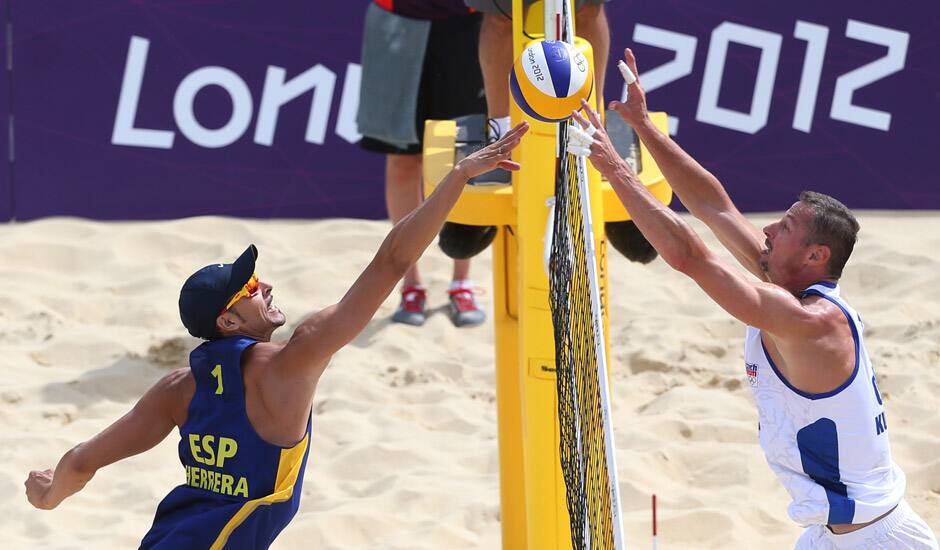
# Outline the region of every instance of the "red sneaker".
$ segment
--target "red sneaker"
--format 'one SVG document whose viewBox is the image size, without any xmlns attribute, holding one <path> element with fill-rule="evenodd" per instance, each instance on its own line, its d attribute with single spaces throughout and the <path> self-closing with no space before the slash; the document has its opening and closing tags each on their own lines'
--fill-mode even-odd
<svg viewBox="0 0 940 550">
<path fill-rule="evenodd" d="M 414 326 L 420 326 L 424 324 L 427 316 L 426 307 L 426 290 L 420 286 L 409 286 L 402 289 L 402 299 L 398 308 L 392 316 L 392 322 L 406 324 Z"/>
<path fill-rule="evenodd" d="M 474 326 L 482 324 L 486 318 L 485 312 L 481 309 L 475 298 L 473 288 L 471 287 L 463 287 L 448 290 L 450 306 L 449 309 L 451 319 L 455 326 L 459 327 L 468 326 Z"/>
</svg>

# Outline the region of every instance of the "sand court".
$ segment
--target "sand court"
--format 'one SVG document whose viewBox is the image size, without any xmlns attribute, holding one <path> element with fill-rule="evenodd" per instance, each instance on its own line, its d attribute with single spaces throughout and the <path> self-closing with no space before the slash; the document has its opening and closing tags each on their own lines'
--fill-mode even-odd
<svg viewBox="0 0 940 550">
<path fill-rule="evenodd" d="M 390 227 L 387 222 L 336 219 L 310 222 L 198 218 L 164 222 L 101 222 L 54 219 L 0 226 L 0 277 L 0 423 L 0 525 L 8 548 L 135 548 L 150 525 L 157 503 L 172 487 L 186 481 L 177 457 L 175 432 L 154 450 L 104 469 L 86 488 L 51 512 L 39 512 L 27 504 L 21 484 L 29 469 L 48 466 L 73 444 L 91 436 L 125 412 L 157 378 L 186 364 L 189 351 L 198 344 L 180 325 L 176 303 L 182 280 L 197 267 L 240 251 L 251 241 L 259 246 L 258 273 L 274 284 L 275 301 L 290 320 L 276 335 L 285 339 L 305 314 L 338 300 L 373 254 Z M 300 511 L 272 548 L 499 548 L 500 541 L 493 325 L 463 331 L 450 324 L 445 309 L 451 262 L 433 245 L 420 263 L 427 278 L 431 316 L 420 330 L 388 322 L 398 298 L 392 295 L 363 333 L 336 355 L 316 394 L 311 450 Z M 609 256 L 613 415 L 627 542 L 632 547 L 648 545 L 650 493 L 659 496 L 659 545 L 676 548 L 791 548 L 800 531 L 786 516 L 787 495 L 767 466 L 757 442 L 757 416 L 745 378 L 742 350 L 744 328 L 711 302 L 692 282 L 659 261 L 640 267 L 611 252 Z M 940 264 L 940 214 L 861 211 L 859 242 L 842 279 L 844 295 L 858 310 L 866 326 L 866 341 L 885 402 L 894 458 L 908 476 L 907 500 L 935 531 L 940 529 Z M 492 313 L 491 258 L 487 251 L 475 261 L 472 276 L 486 291 L 480 302 Z M 686 217 L 714 250 L 723 250 L 699 222 Z M 751 216 L 760 225 L 775 216 Z"/>
</svg>

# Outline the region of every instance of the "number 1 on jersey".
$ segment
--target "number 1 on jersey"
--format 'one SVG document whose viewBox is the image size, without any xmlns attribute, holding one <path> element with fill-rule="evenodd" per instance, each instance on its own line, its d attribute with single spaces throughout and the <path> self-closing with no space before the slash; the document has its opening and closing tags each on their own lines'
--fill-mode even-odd
<svg viewBox="0 0 940 550">
<path fill-rule="evenodd" d="M 210 373 L 217 379 L 217 387 L 215 393 L 217 396 L 223 393 L 222 368 L 222 364 L 217 364 Z"/>
</svg>

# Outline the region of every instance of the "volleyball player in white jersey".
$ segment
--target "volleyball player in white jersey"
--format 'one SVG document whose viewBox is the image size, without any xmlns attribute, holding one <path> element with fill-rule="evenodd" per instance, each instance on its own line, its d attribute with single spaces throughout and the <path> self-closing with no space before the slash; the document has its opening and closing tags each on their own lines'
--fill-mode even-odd
<svg viewBox="0 0 940 550">
<path fill-rule="evenodd" d="M 796 548 L 938 548 L 932 531 L 903 500 L 906 478 L 891 456 L 884 408 L 865 346 L 861 319 L 839 295 L 838 279 L 855 243 L 859 226 L 851 212 L 842 203 L 826 195 L 805 191 L 780 220 L 759 230 L 740 214 L 719 181 L 648 120 L 644 93 L 638 81 L 630 86 L 627 103 L 612 102 L 610 106 L 637 132 L 683 203 L 693 215 L 702 220 L 745 268 L 761 280 L 755 283 L 717 258 L 680 216 L 654 199 L 614 149 L 596 113 L 585 103 L 581 104 L 591 121 L 575 116 L 594 138 L 589 148 L 591 162 L 606 176 L 644 235 L 669 265 L 692 278 L 719 306 L 746 324 L 745 367 L 759 413 L 759 440 L 769 464 L 791 496 L 789 517 L 806 528 Z M 637 75 L 632 51 L 624 52 L 628 67 Z M 587 152 L 575 146 L 573 152 Z"/>
</svg>

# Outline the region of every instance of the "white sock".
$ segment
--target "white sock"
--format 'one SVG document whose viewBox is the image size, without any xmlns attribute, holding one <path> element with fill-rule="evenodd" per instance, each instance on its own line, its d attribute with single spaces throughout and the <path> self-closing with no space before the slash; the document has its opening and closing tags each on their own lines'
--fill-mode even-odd
<svg viewBox="0 0 940 550">
<path fill-rule="evenodd" d="M 474 287 L 471 279 L 465 279 L 461 280 L 453 280 L 450 284 L 449 290 L 468 289 L 472 290 Z"/>
<path fill-rule="evenodd" d="M 497 140 L 508 132 L 510 128 L 510 118 L 508 115 L 503 117 L 489 119 L 488 130 L 488 137 L 492 140 Z"/>
</svg>

